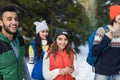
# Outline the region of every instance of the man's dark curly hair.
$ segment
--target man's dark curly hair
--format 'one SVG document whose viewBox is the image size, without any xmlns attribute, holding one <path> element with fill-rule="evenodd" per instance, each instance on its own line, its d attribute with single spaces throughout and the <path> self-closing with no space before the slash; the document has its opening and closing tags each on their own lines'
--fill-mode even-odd
<svg viewBox="0 0 120 80">
<path fill-rule="evenodd" d="M 0 20 L 2 20 L 3 13 L 7 11 L 11 12 L 15 12 L 18 13 L 18 10 L 16 6 L 11 4 L 12 5 L 6 5 L 1 7 L 0 10 Z"/>
</svg>

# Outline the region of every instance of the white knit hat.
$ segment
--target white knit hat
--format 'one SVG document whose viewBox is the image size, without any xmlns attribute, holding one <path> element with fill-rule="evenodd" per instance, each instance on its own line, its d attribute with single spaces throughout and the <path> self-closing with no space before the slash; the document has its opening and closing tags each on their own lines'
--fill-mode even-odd
<svg viewBox="0 0 120 80">
<path fill-rule="evenodd" d="M 43 22 L 34 22 L 34 25 L 36 25 L 36 35 L 39 31 L 44 30 L 49 30 L 45 20 L 41 21 Z"/>
</svg>

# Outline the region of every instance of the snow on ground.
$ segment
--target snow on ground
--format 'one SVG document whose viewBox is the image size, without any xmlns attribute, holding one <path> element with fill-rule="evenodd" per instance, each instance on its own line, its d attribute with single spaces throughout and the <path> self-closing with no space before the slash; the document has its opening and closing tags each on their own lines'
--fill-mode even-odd
<svg viewBox="0 0 120 80">
<path fill-rule="evenodd" d="M 89 45 L 84 45 L 86 46 L 81 46 L 79 47 L 81 52 L 78 54 L 77 55 L 78 62 L 79 66 L 79 73 L 76 78 L 76 80 L 95 80 L 93 79 L 94 77 L 94 73 L 92 71 L 92 67 L 88 64 L 86 63 L 86 59 L 88 51 L 88 47 L 87 46 Z M 35 65 L 31 64 L 27 63 L 30 74 L 31 74 L 32 70 L 34 66 Z"/>
<path fill-rule="evenodd" d="M 89 45 L 84 45 L 86 46 L 80 46 L 80 50 L 81 50 L 79 54 L 76 56 L 78 56 L 78 60 L 79 64 L 78 62 L 79 66 L 79 74 L 77 76 L 77 80 L 95 80 L 93 79 L 94 77 L 94 73 L 92 72 L 92 68 L 88 63 L 87 65 L 86 59 L 88 51 L 88 47 L 87 46 Z"/>
<path fill-rule="evenodd" d="M 31 64 L 27 63 L 30 74 L 31 75 L 33 67 L 34 67 L 34 64 Z"/>
</svg>

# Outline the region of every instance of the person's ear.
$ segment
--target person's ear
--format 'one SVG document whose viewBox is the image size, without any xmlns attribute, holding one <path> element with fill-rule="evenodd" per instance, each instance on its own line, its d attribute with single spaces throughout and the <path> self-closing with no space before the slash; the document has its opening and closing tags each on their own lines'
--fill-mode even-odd
<svg viewBox="0 0 120 80">
<path fill-rule="evenodd" d="M 0 26 L 3 26 L 3 22 L 4 21 L 0 20 Z"/>
</svg>

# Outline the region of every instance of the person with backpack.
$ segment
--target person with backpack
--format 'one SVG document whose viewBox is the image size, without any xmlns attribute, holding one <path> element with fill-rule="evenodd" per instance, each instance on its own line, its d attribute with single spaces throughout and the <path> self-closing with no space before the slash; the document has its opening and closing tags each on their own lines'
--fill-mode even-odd
<svg viewBox="0 0 120 80">
<path fill-rule="evenodd" d="M 99 57 L 95 65 L 95 75 L 94 80 L 120 80 L 120 5 L 114 4 L 116 5 L 113 5 L 109 7 L 110 13 L 110 19 L 111 21 L 107 26 L 109 30 L 106 32 L 104 28 L 103 30 L 103 27 L 98 28 L 95 35 L 94 41 L 92 47 L 92 54 L 95 55 L 99 55 Z"/>
<path fill-rule="evenodd" d="M 96 33 L 97 30 L 93 31 L 90 35 L 88 39 L 88 50 L 89 48 L 88 54 L 86 60 L 87 63 L 92 66 L 92 71 L 94 72 L 95 65 L 99 57 L 99 55 L 94 55 L 92 54 L 92 50 L 91 50 L 94 40 Z M 106 32 L 109 30 L 107 26 L 108 25 L 103 25 L 102 27 L 105 31 Z M 107 48 L 106 49 L 107 51 Z"/>
</svg>

